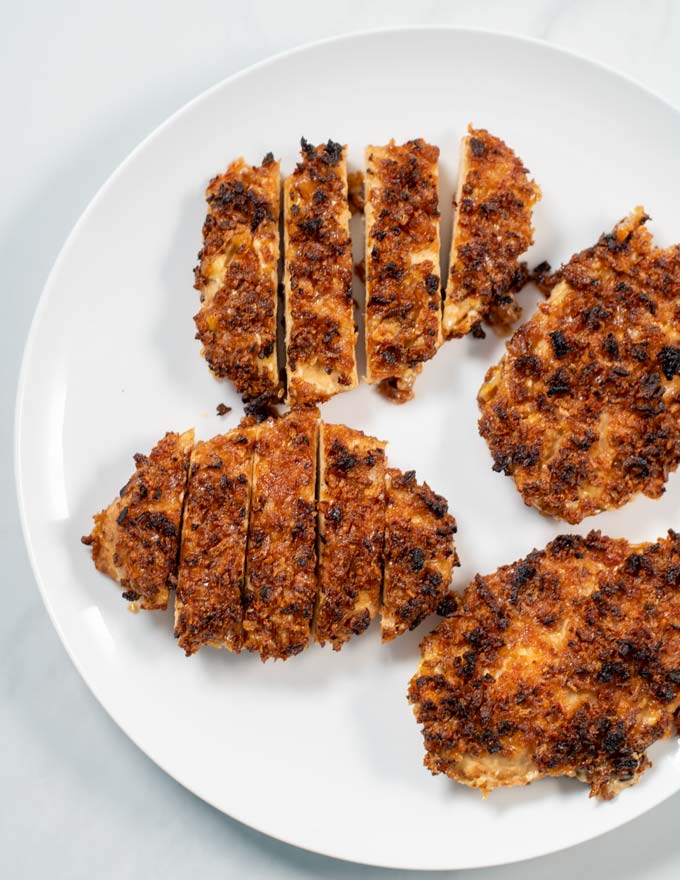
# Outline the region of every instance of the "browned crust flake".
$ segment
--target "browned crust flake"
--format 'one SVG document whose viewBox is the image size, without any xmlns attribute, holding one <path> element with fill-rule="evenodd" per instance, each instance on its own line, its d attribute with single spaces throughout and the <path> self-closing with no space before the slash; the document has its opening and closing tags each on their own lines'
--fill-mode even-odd
<svg viewBox="0 0 680 880">
<path fill-rule="evenodd" d="M 447 500 L 433 492 L 427 484 L 418 484 L 413 471 L 404 473 L 395 469 L 388 469 L 386 476 L 385 554 L 383 599 L 382 600 L 382 641 L 390 641 L 403 633 L 416 627 L 429 615 L 445 604 L 453 566 L 459 565 L 452 535 L 456 532 L 456 520 L 449 514 Z"/>
<path fill-rule="evenodd" d="M 478 575 L 463 595 L 453 617 L 441 623 L 422 643 L 422 664 L 410 684 L 409 697 L 424 734 L 427 768 L 487 792 L 498 786 L 524 784 L 544 776 L 574 776 L 590 784 L 591 796 L 610 799 L 623 787 L 634 784 L 649 764 L 645 751 L 653 742 L 677 732 L 675 716 L 680 704 L 680 536 L 672 532 L 656 543 L 635 546 L 591 532 L 587 537 L 564 535 L 522 560 L 484 577 Z"/>
<path fill-rule="evenodd" d="M 263 660 L 270 658 L 285 659 L 301 652 L 308 644 L 316 594 L 316 511 L 315 492 L 318 432 L 318 412 L 315 408 L 291 412 L 283 418 L 262 423 L 257 436 L 253 469 L 252 495 L 248 542 L 243 624 L 245 636 L 244 648 L 259 653 Z"/>
<path fill-rule="evenodd" d="M 175 635 L 188 656 L 205 645 L 239 651 L 242 643 L 242 591 L 245 572 L 245 561 L 255 429 L 238 430 L 195 444 L 191 455 L 189 481 L 186 494 L 182 533 L 180 564 L 175 604 Z"/>
<path fill-rule="evenodd" d="M 269 153 L 260 166 L 248 166 L 242 158 L 232 162 L 225 173 L 212 179 L 206 191 L 208 210 L 203 229 L 204 243 L 195 272 L 195 288 L 201 292 L 201 307 L 194 319 L 203 354 L 216 377 L 231 379 L 245 401 L 276 398 L 279 386 L 276 345 L 279 238 L 279 198 L 280 180 L 279 165 Z"/>
<path fill-rule="evenodd" d="M 439 268 L 438 149 L 419 138 L 398 147 L 393 140 L 385 147 L 369 146 L 366 151 L 365 200 L 366 232 L 366 325 L 367 383 L 378 383 L 386 395 L 399 402 L 410 399 L 414 381 L 424 362 L 433 357 L 441 342 L 441 296 Z"/>
<path fill-rule="evenodd" d="M 148 456 L 138 453 L 134 456 L 136 471 L 120 492 L 120 496 L 94 517 L 94 527 L 91 534 L 83 538 L 83 543 L 91 546 L 93 559 L 97 569 L 117 581 L 124 590 L 124 598 L 146 610 L 166 609 L 170 592 L 176 586 L 181 520 L 190 451 L 193 441 L 193 430 L 180 435 L 170 431 L 156 445 Z"/>
<path fill-rule="evenodd" d="M 504 142 L 483 129 L 474 129 L 470 126 L 462 142 L 459 186 L 454 205 L 455 212 L 450 264 L 443 315 L 443 334 L 448 339 L 460 337 L 477 328 L 483 320 L 496 328 L 507 329 L 522 313 L 513 296 L 527 281 L 527 269 L 518 259 L 533 243 L 532 208 L 541 196 L 540 188 L 531 180 L 522 162 Z"/>
<path fill-rule="evenodd" d="M 535 315 L 515 332 L 500 363 L 489 370 L 479 394 L 480 430 L 492 453 L 495 469 L 512 476 L 526 503 L 573 524 L 601 511 L 620 507 L 640 492 L 654 499 L 662 494 L 669 473 L 678 467 L 680 453 L 680 245 L 664 250 L 654 248 L 640 207 L 608 234 L 602 236 L 595 246 L 576 255 L 551 278 L 552 293 Z"/>
<path fill-rule="evenodd" d="M 352 252 L 350 240 L 346 148 L 332 141 L 316 147 L 302 139 L 302 160 L 284 183 L 286 335 L 288 403 L 292 406 L 321 402 L 338 393 L 355 387 L 358 383 L 355 356 L 357 331 L 354 319 L 352 292 Z"/>
<path fill-rule="evenodd" d="M 314 640 L 323 645 L 330 642 L 336 651 L 354 635 L 364 632 L 379 610 L 382 579 L 385 514 L 385 443 L 346 426 L 322 424 L 320 433 L 319 519 L 318 570 L 319 591 L 314 626 Z"/>
</svg>

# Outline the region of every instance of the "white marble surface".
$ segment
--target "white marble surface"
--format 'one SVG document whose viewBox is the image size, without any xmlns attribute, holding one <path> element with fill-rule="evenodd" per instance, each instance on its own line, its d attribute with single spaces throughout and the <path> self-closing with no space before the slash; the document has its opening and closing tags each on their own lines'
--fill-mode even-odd
<svg viewBox="0 0 680 880">
<path fill-rule="evenodd" d="M 3 613 L 0 619 L 0 741 L 2 745 L 0 817 L 0 875 L 14 879 L 48 876 L 52 878 L 187 877 L 327 878 L 394 877 L 400 873 L 347 865 L 282 845 L 237 824 L 196 799 L 160 771 L 120 732 L 89 692 L 68 659 L 46 615 L 28 565 L 17 519 L 12 471 L 12 415 L 19 362 L 30 318 L 51 265 L 76 218 L 108 175 L 143 136 L 195 94 L 242 67 L 281 50 L 320 38 L 363 28 L 411 24 L 452 24 L 497 29 L 545 39 L 619 68 L 680 106 L 680 5 L 671 0 L 524 0 L 496 0 L 408 3 L 398 0 L 279 3 L 275 0 L 164 2 L 111 2 L 44 1 L 5 5 L 0 40 L 0 77 L 4 125 L 0 186 L 0 271 L 3 311 L 0 327 L 0 468 Z M 677 878 L 680 874 L 680 842 L 676 828 L 680 794 L 632 824 L 583 846 L 528 863 L 473 873 L 481 880 L 617 876 L 619 880 Z"/>
</svg>

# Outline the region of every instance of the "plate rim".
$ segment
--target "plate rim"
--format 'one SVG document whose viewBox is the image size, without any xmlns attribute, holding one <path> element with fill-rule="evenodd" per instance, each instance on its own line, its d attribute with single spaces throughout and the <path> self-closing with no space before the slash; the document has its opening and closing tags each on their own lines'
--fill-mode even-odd
<svg viewBox="0 0 680 880">
<path fill-rule="evenodd" d="M 76 657 L 57 618 L 57 614 L 40 571 L 27 520 L 23 480 L 22 440 L 24 432 L 23 412 L 29 366 L 39 328 L 59 272 L 80 231 L 99 202 L 141 151 L 182 115 L 218 91 L 257 71 L 323 46 L 379 36 L 389 36 L 411 32 L 419 34 L 438 33 L 492 37 L 542 48 L 570 58 L 625 82 L 675 114 L 680 115 L 680 107 L 634 77 L 609 64 L 591 58 L 582 52 L 564 47 L 545 39 L 498 29 L 440 24 L 406 25 L 354 30 L 300 44 L 271 55 L 240 69 L 209 86 L 184 103 L 146 134 L 115 167 L 97 189 L 69 231 L 48 274 L 35 307 L 22 353 L 14 407 L 13 445 L 15 494 L 22 534 L 32 573 L 50 620 L 69 659 L 97 702 L 125 736 L 156 766 L 193 795 L 232 820 L 263 835 L 292 847 L 349 863 L 389 869 L 444 871 L 491 867 L 513 864 L 546 856 L 587 843 L 622 827 L 659 806 L 680 790 L 666 792 L 652 805 L 643 805 L 621 821 L 617 819 L 591 833 L 511 858 L 487 855 L 482 863 L 432 866 L 390 861 L 360 861 L 326 848 L 315 848 L 295 841 L 227 811 L 171 770 L 138 742 L 113 710 L 106 705 L 104 697 Z"/>
</svg>

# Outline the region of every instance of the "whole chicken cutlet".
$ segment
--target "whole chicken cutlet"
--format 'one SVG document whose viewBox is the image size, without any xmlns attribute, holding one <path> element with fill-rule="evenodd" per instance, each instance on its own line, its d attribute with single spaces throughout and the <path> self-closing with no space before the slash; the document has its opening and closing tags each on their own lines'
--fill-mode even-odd
<svg viewBox="0 0 680 880">
<path fill-rule="evenodd" d="M 545 776 L 572 776 L 590 784 L 591 796 L 609 800 L 624 787 L 636 783 L 650 763 L 645 752 L 654 741 L 676 734 L 680 701 L 680 536 L 672 531 L 659 542 L 634 546 L 592 531 L 587 537 L 564 535 L 524 559 L 485 577 L 477 576 L 461 597 L 456 612 L 423 641 L 421 666 L 410 684 L 409 695 L 417 720 L 423 725 L 426 767 L 486 793 L 497 787 L 524 784 Z"/>
<path fill-rule="evenodd" d="M 680 246 L 657 249 L 645 225 L 648 216 L 639 207 L 592 247 L 578 254 L 546 281 L 553 291 L 534 316 L 515 332 L 500 363 L 489 370 L 478 396 L 481 413 L 479 428 L 493 455 L 494 469 L 512 476 L 525 502 L 546 514 L 574 523 L 602 511 L 620 507 L 640 492 L 655 499 L 661 495 L 670 472 L 676 469 L 680 460 Z"/>
</svg>

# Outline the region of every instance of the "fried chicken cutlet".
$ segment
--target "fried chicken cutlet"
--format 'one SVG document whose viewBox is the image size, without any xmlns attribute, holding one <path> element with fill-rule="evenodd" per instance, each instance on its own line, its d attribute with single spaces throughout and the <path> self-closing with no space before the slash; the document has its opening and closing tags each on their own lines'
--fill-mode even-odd
<svg viewBox="0 0 680 880">
<path fill-rule="evenodd" d="M 676 715 L 680 704 L 680 536 L 674 532 L 653 544 L 634 545 L 593 532 L 586 537 L 567 535 L 486 577 L 477 576 L 461 597 L 457 611 L 421 643 L 422 662 L 410 685 L 409 696 L 418 722 L 423 725 L 427 768 L 487 793 L 496 787 L 525 784 L 545 776 L 572 776 L 590 784 L 591 796 L 608 799 L 638 780 L 650 763 L 644 752 L 654 742 L 678 732 Z"/>
<path fill-rule="evenodd" d="M 478 396 L 481 414 L 479 430 L 489 446 L 496 470 L 512 476 L 526 503 L 546 514 L 574 523 L 602 511 L 620 507 L 640 492 L 655 499 L 663 493 L 665 482 L 680 460 L 680 245 L 663 250 L 654 247 L 640 207 L 590 248 L 576 255 L 553 276 L 551 296 L 512 337 L 499 364 L 488 371 Z"/>
<path fill-rule="evenodd" d="M 434 493 L 427 484 L 417 484 L 414 471 L 402 472 L 396 469 L 387 469 L 386 480 L 385 546 L 384 581 L 381 614 L 382 641 L 387 642 L 416 627 L 428 616 L 438 609 L 445 614 L 452 598 L 447 598 L 453 567 L 459 564 L 452 535 L 456 532 L 456 521 L 448 511 L 447 501 L 441 496 Z"/>
<path fill-rule="evenodd" d="M 182 527 L 180 562 L 175 603 L 175 636 L 187 655 L 193 654 L 204 645 L 238 651 L 242 645 L 242 592 L 245 574 L 246 543 L 249 517 L 254 442 L 257 428 L 235 430 L 195 444 L 191 456 Z"/>
<path fill-rule="evenodd" d="M 201 308 L 194 318 L 203 354 L 216 378 L 230 378 L 245 402 L 276 399 L 279 387 L 276 344 L 278 280 L 280 179 L 279 164 L 269 153 L 259 166 L 249 166 L 242 158 L 232 162 L 225 173 L 211 180 L 206 191 L 208 211 L 203 228 L 204 243 L 195 272 L 195 286 L 201 295 Z"/>
<path fill-rule="evenodd" d="M 366 342 L 366 382 L 378 384 L 384 394 L 399 403 L 413 397 L 413 384 L 425 361 L 433 357 L 441 343 L 441 311 L 442 305 L 439 264 L 438 148 L 418 139 L 399 146 L 392 141 L 386 146 L 368 146 L 366 152 L 365 199 L 366 250 L 365 257 L 366 301 L 365 316 Z"/>
<path fill-rule="evenodd" d="M 92 557 L 97 569 L 117 581 L 124 590 L 123 597 L 131 603 L 131 607 L 147 610 L 166 609 L 170 591 L 176 586 L 181 522 L 189 458 L 195 433 L 191 430 L 181 434 L 169 432 L 156 445 L 148 456 L 138 453 L 134 457 L 136 470 L 114 501 L 94 517 L 95 524 L 91 534 L 82 538 L 82 542 L 92 548 Z"/>
<path fill-rule="evenodd" d="M 454 224 L 448 278 L 443 313 L 443 335 L 448 339 L 462 336 L 480 327 L 482 320 L 499 329 L 508 328 L 522 313 L 513 296 L 527 281 L 527 268 L 517 260 L 533 243 L 532 208 L 541 196 L 540 188 L 531 180 L 522 162 L 504 142 L 483 129 L 469 127 L 468 134 L 462 139 L 458 186 L 454 202 Z"/>
<path fill-rule="evenodd" d="M 322 422 L 320 427 L 318 513 L 318 598 L 313 630 L 315 641 L 322 645 L 328 642 L 337 650 L 354 635 L 364 632 L 379 610 L 383 570 L 383 550 L 385 523 L 385 443 L 343 425 L 330 425 Z"/>
<path fill-rule="evenodd" d="M 349 225 L 348 185 L 346 147 L 332 141 L 315 147 L 302 138 L 302 158 L 294 172 L 284 181 L 284 235 L 285 245 L 284 288 L 286 307 L 287 400 L 291 407 L 325 401 L 335 394 L 356 387 L 358 383 L 355 350 L 357 335 L 352 294 L 352 253 Z"/>
</svg>

